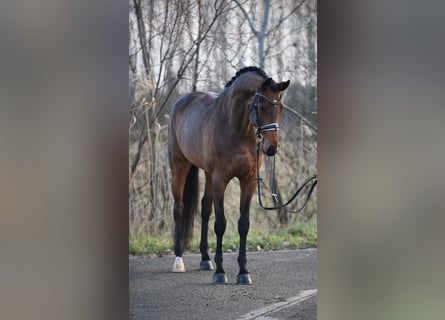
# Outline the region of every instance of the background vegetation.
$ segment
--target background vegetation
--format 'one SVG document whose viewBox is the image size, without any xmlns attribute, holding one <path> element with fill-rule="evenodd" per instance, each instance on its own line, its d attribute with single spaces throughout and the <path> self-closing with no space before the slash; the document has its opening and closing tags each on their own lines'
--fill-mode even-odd
<svg viewBox="0 0 445 320">
<path fill-rule="evenodd" d="M 317 141 L 316 48 L 316 2 L 312 0 L 293 1 L 275 0 L 252 1 L 208 0 L 129 0 L 130 33 L 129 46 L 129 189 L 130 251 L 134 253 L 161 253 L 170 251 L 173 225 L 173 201 L 170 189 L 171 178 L 167 158 L 167 134 L 168 113 L 175 100 L 184 93 L 195 90 L 220 92 L 236 71 L 245 66 L 256 65 L 262 68 L 277 81 L 291 80 L 291 85 L 285 92 L 283 99 L 286 106 L 280 124 L 281 149 L 276 158 L 276 181 L 281 199 L 287 200 L 303 181 L 316 172 Z M 256 195 L 251 208 L 251 230 L 248 237 L 250 250 L 316 246 L 316 218 L 317 208 L 315 191 L 312 200 L 300 214 L 292 214 L 286 209 L 275 211 L 265 211 L 259 207 Z M 225 210 L 228 223 L 225 240 L 225 250 L 237 250 L 237 221 L 239 217 L 239 187 L 236 178 L 228 186 L 225 199 Z M 265 202 L 272 206 L 269 187 L 271 180 L 272 159 L 266 159 L 261 172 L 265 183 L 262 196 Z M 196 236 L 191 251 L 196 249 L 200 237 Z M 213 219 L 208 237 L 213 242 Z M 197 216 L 195 230 L 199 230 L 200 220 Z M 202 188 L 204 177 L 201 171 Z"/>
</svg>

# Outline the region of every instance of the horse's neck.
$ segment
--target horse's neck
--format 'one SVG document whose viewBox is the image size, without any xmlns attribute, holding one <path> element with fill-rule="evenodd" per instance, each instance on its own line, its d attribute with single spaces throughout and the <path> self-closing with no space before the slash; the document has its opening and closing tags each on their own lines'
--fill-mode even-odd
<svg viewBox="0 0 445 320">
<path fill-rule="evenodd" d="M 226 105 L 226 111 L 229 116 L 229 122 L 230 126 L 240 132 L 244 132 L 248 130 L 249 124 L 249 108 L 248 104 L 249 100 L 252 96 L 252 92 L 246 91 L 238 91 L 230 96 Z"/>
<path fill-rule="evenodd" d="M 229 102 L 227 106 L 230 110 L 230 122 L 241 130 L 246 129 L 249 125 L 249 102 L 251 101 L 254 94 L 261 84 L 263 79 L 255 75 L 248 74 L 241 76 L 240 80 L 235 83 L 229 94 L 230 95 Z"/>
<path fill-rule="evenodd" d="M 222 112 L 228 121 L 229 130 L 231 129 L 238 134 L 251 135 L 253 129 L 249 122 L 249 102 L 251 101 L 254 94 L 261 85 L 264 80 L 262 77 L 255 73 L 247 73 L 241 75 L 231 86 L 230 88 L 225 90 L 219 97 L 221 105 L 220 111 Z"/>
</svg>

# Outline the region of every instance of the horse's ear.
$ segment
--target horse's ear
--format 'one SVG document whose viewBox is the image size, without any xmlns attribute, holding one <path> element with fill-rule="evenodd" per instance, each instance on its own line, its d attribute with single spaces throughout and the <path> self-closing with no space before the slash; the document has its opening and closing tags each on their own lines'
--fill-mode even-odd
<svg viewBox="0 0 445 320">
<path fill-rule="evenodd" d="M 290 84 L 290 80 L 284 82 L 282 82 L 278 84 L 277 85 L 277 86 L 279 90 L 279 91 L 283 91 L 288 88 L 289 84 Z"/>
<path fill-rule="evenodd" d="M 271 86 L 273 80 L 271 79 L 273 78 L 267 78 L 263 83 L 261 87 L 261 90 L 265 90 L 267 88 Z"/>
</svg>

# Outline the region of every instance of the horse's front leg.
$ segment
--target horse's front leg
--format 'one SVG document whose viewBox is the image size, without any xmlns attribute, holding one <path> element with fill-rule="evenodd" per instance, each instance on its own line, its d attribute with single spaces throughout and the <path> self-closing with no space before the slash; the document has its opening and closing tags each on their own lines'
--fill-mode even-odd
<svg viewBox="0 0 445 320">
<path fill-rule="evenodd" d="M 249 219 L 249 215 L 251 200 L 255 190 L 255 180 L 251 177 L 245 179 L 240 181 L 241 192 L 240 207 L 240 217 L 238 221 L 238 230 L 240 237 L 240 243 L 238 259 L 239 269 L 239 273 L 237 277 L 237 284 L 252 284 L 252 280 L 246 267 L 247 262 L 246 251 L 247 234 L 248 234 L 250 223 Z"/>
<path fill-rule="evenodd" d="M 223 255 L 222 250 L 223 236 L 225 232 L 226 228 L 226 221 L 224 213 L 224 194 L 227 182 L 218 177 L 213 177 L 212 180 L 213 184 L 212 187 L 215 213 L 215 217 L 214 230 L 216 234 L 217 238 L 216 252 L 215 257 L 216 268 L 215 273 L 213 277 L 213 283 L 218 284 L 227 284 L 227 278 L 223 266 Z"/>
</svg>

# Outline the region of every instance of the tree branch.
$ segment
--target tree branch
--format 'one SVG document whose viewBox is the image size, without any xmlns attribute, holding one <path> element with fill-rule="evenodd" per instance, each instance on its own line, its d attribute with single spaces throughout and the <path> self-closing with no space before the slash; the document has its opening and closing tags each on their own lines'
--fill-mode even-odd
<svg viewBox="0 0 445 320">
<path fill-rule="evenodd" d="M 248 14 L 245 10 L 241 4 L 238 0 L 233 0 L 237 5 L 240 9 L 249 25 L 250 28 L 253 34 L 258 37 L 259 33 L 255 28 L 255 27 L 252 20 L 250 18 Z"/>
<path fill-rule="evenodd" d="M 302 0 L 290 13 L 285 16 L 281 18 L 280 19 L 275 26 L 270 29 L 266 34 L 267 37 L 270 33 L 271 33 L 275 31 L 276 29 L 280 28 L 281 24 L 286 20 L 302 6 L 306 1 L 307 0 Z"/>
</svg>

